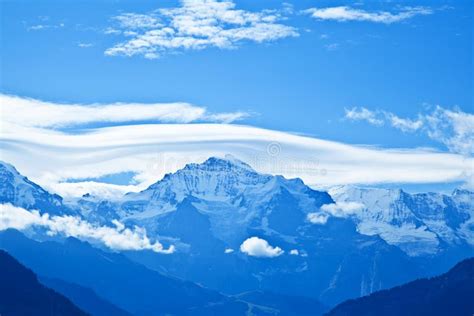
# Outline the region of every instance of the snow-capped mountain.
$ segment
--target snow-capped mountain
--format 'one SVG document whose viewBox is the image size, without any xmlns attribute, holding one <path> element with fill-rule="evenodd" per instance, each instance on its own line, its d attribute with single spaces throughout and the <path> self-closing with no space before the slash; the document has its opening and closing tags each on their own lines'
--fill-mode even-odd
<svg viewBox="0 0 474 316">
<path fill-rule="evenodd" d="M 472 192 L 457 190 L 450 196 L 439 194 L 409 194 L 400 190 L 373 189 L 350 187 L 335 188 L 328 193 L 311 189 L 300 180 L 258 173 L 248 165 L 231 157 L 223 159 L 213 157 L 200 164 L 190 164 L 174 173 L 170 174 L 141 192 L 127 194 L 120 200 L 108 201 L 99 197 L 86 196 L 64 207 L 59 196 L 50 194 L 18 173 L 12 166 L 3 163 L 1 171 L 2 185 L 0 192 L 1 201 L 30 209 L 39 209 L 44 212 L 68 213 L 71 209 L 89 222 L 107 225 L 117 220 L 128 226 L 144 227 L 148 236 L 167 245 L 173 244 L 177 249 L 176 253 L 166 256 L 149 252 L 126 253 L 130 258 L 151 268 L 231 294 L 260 289 L 291 295 L 311 296 L 330 304 L 402 283 L 417 277 L 429 276 L 443 270 L 458 260 L 474 254 L 473 210 L 474 200 Z M 244 241 L 255 236 L 265 240 L 272 246 L 281 248 L 277 256 L 264 258 L 252 256 L 238 250 Z"/>
<path fill-rule="evenodd" d="M 117 213 L 122 220 L 141 223 L 151 231 L 159 231 L 159 227 L 154 227 L 166 213 L 176 211 L 178 205 L 186 198 L 193 197 L 192 205 L 201 213 L 209 217 L 212 229 L 217 238 L 229 242 L 235 241 L 241 242 L 248 228 L 258 228 L 268 232 L 272 232 L 283 235 L 295 235 L 296 231 L 283 228 L 275 228 L 281 223 L 271 224 L 277 221 L 295 222 L 295 218 L 299 218 L 298 226 L 305 224 L 305 219 L 308 213 L 317 211 L 324 204 L 333 203 L 331 197 L 325 192 L 315 191 L 308 187 L 299 179 L 293 179 L 289 180 L 279 176 L 260 174 L 253 170 L 249 165 L 230 157 L 223 159 L 213 157 L 200 164 L 190 164 L 172 174 L 168 174 L 162 179 L 140 193 L 128 193 L 117 207 Z M 283 203 L 290 203 L 286 209 L 280 209 Z"/>
<path fill-rule="evenodd" d="M 330 194 L 337 202 L 336 207 L 329 211 L 336 211 L 335 216 L 346 217 L 356 220 L 358 232 L 367 235 L 378 235 L 388 243 L 399 247 L 411 256 L 433 255 L 447 248 L 467 244 L 474 246 L 474 193 L 464 190 L 455 190 L 450 196 L 438 193 L 428 193 L 410 194 L 401 190 L 344 186 L 331 189 Z M 350 204 L 359 206 L 345 211 Z"/>
<path fill-rule="evenodd" d="M 0 161 L 0 203 L 10 203 L 16 206 L 31 210 L 32 209 L 38 210 L 41 212 L 47 212 L 51 214 L 66 213 L 70 212 L 63 204 L 63 200 L 58 194 L 51 194 L 38 185 L 19 173 L 13 166 L 7 163 Z"/>
</svg>

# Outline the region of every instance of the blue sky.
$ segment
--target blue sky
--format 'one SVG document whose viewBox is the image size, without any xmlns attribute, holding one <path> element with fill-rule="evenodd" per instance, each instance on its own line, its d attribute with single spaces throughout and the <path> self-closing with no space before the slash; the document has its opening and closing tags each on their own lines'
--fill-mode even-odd
<svg viewBox="0 0 474 316">
<path fill-rule="evenodd" d="M 1 94 L 55 103 L 89 104 L 136 103 L 164 103 L 185 102 L 198 107 L 205 107 L 209 113 L 245 112 L 246 116 L 235 123 L 267 129 L 296 133 L 347 144 L 363 144 L 386 148 L 408 148 L 429 147 L 442 152 L 472 156 L 472 150 L 453 145 L 453 132 L 446 137 L 443 122 L 434 124 L 430 118 L 461 117 L 460 122 L 472 122 L 473 106 L 472 21 L 473 1 L 299 1 L 294 3 L 277 1 L 233 1 L 229 10 L 274 17 L 270 24 L 286 28 L 260 41 L 250 39 L 236 40 L 225 47 L 206 45 L 197 49 L 158 49 L 158 56 L 148 56 L 135 50 L 132 57 L 120 53 L 109 55 L 108 51 L 149 31 L 171 25 L 170 18 L 157 9 L 180 9 L 186 4 L 176 1 L 87 1 L 71 2 L 47 1 L 2 1 L 1 76 Z M 140 13 L 141 23 L 157 24 L 127 28 L 117 17 Z M 470 136 L 465 127 L 454 141 L 463 142 Z M 87 128 L 109 125 L 103 121 L 88 122 Z M 403 119 L 410 127 L 394 123 L 394 118 Z M 173 18 L 180 17 L 181 12 L 173 11 Z M 223 28 L 234 27 L 225 21 Z M 123 35 L 128 30 L 136 35 Z M 323 11 L 338 7 L 338 11 Z"/>
</svg>

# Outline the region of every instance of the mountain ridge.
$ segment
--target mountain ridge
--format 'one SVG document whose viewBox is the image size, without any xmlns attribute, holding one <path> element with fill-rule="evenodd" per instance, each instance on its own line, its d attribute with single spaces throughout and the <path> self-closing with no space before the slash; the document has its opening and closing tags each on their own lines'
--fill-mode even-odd
<svg viewBox="0 0 474 316">
<path fill-rule="evenodd" d="M 150 268 L 230 294 L 260 289 L 275 291 L 286 295 L 295 294 L 303 297 L 308 293 L 329 305 L 408 281 L 412 278 L 434 275 L 456 261 L 474 253 L 470 242 L 450 243 L 429 229 L 422 220 L 414 215 L 406 201 L 415 201 L 414 206 L 425 205 L 406 192 L 400 200 L 401 191 L 387 199 L 376 198 L 385 192 L 382 188 L 375 192 L 374 204 L 386 206 L 381 210 L 368 208 L 353 214 L 358 200 L 352 198 L 311 189 L 300 180 L 258 173 L 243 162 L 212 157 L 201 164 L 191 164 L 163 178 L 141 192 L 127 194 L 122 201 L 95 200 L 87 197 L 66 206 L 89 222 L 113 226 L 112 221 L 117 220 L 128 227 L 138 226 L 146 229 L 148 237 L 176 246 L 176 253 L 164 256 L 150 252 L 124 252 L 129 258 Z M 464 239 L 474 240 L 471 225 L 473 204 L 468 191 L 453 191 L 458 202 L 449 204 L 444 213 L 462 214 L 451 219 L 452 227 L 466 226 Z M 280 255 L 272 258 L 258 258 L 239 251 L 241 243 L 252 237 L 257 237 L 284 251 Z M 426 247 L 425 239 L 397 240 L 407 233 L 407 228 L 419 235 L 433 237 L 439 250 L 428 253 L 415 251 Z M 367 222 L 380 230 L 363 230 L 364 214 L 368 216 Z M 418 212 L 429 219 L 432 214 L 421 208 Z M 341 208 L 349 206 L 349 215 Z M 433 195 L 418 195 L 423 199 Z M 398 270 L 401 275 L 394 275 L 393 270 Z M 397 208 L 391 209 L 394 199 Z"/>
<path fill-rule="evenodd" d="M 57 292 L 46 287 L 39 282 L 37 276 L 29 269 L 24 266 L 6 251 L 0 249 L 0 274 L 1 278 L 0 287 L 0 314 L 8 316 L 18 315 L 31 316 L 37 315 L 54 316 L 86 316 L 89 315 L 76 306 L 68 299 Z"/>
<path fill-rule="evenodd" d="M 452 315 L 469 316 L 474 313 L 474 302 L 471 297 L 474 293 L 474 258 L 468 258 L 458 263 L 447 272 L 439 276 L 428 278 L 415 280 L 397 287 L 376 292 L 369 295 L 356 299 L 347 301 L 340 304 L 327 313 L 326 316 L 335 316 L 358 315 L 362 316 L 383 315 L 391 316 L 400 315 L 426 316 L 431 315 L 435 316 Z"/>
</svg>

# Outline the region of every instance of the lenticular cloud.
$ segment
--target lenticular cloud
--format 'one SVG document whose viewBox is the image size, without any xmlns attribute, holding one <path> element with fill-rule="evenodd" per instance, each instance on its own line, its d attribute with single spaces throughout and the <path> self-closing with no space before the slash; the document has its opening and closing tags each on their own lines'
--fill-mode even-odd
<svg viewBox="0 0 474 316">
<path fill-rule="evenodd" d="M 30 211 L 8 204 L 0 204 L 0 231 L 11 228 L 19 230 L 24 230 L 34 227 L 40 227 L 45 229 L 49 235 L 56 235 L 61 234 L 70 237 L 74 237 L 83 240 L 102 243 L 110 249 L 119 250 L 151 250 L 158 253 L 171 254 L 175 249 L 173 245 L 166 249 L 157 241 L 152 243 L 146 235 L 146 231 L 142 228 L 136 227 L 132 229 L 126 227 L 121 223 L 115 220 L 112 222 L 116 227 L 94 225 L 77 217 L 71 216 L 51 216 L 47 213 L 41 214 L 37 211 Z"/>
</svg>

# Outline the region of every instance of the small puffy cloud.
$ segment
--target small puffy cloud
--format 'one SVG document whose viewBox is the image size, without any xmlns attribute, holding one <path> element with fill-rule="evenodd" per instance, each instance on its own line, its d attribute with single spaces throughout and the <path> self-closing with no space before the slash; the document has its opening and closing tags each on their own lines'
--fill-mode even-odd
<svg viewBox="0 0 474 316">
<path fill-rule="evenodd" d="M 395 13 L 384 11 L 369 12 L 361 9 L 357 9 L 346 6 L 336 6 L 338 7 L 318 8 L 312 8 L 302 11 L 305 13 L 318 20 L 329 20 L 341 22 L 352 21 L 364 21 L 378 23 L 390 24 L 403 21 L 414 17 L 418 15 L 428 15 L 433 13 L 432 9 L 425 7 L 404 7 L 399 12 Z"/>
<path fill-rule="evenodd" d="M 292 255 L 298 256 L 299 255 L 299 251 L 297 249 L 294 249 L 290 250 L 289 254 Z"/>
<path fill-rule="evenodd" d="M 277 247 L 272 247 L 266 240 L 256 237 L 250 237 L 243 242 L 240 247 L 240 251 L 250 256 L 259 257 L 276 257 L 281 255 L 285 252 L 281 248 Z"/>
<path fill-rule="evenodd" d="M 55 235 L 59 234 L 88 241 L 101 243 L 110 248 L 116 250 L 151 250 L 158 253 L 170 254 L 175 250 L 174 245 L 165 250 L 163 245 L 157 241 L 152 243 L 146 235 L 146 231 L 138 226 L 133 229 L 127 228 L 121 223 L 117 221 L 113 221 L 115 227 L 94 225 L 77 217 L 71 216 L 51 216 L 47 213 L 41 214 L 37 211 L 30 211 L 7 204 L 0 204 L 0 231 L 11 228 L 19 230 L 24 230 L 34 227 L 40 227 L 45 229 L 49 235 Z"/>
<path fill-rule="evenodd" d="M 224 251 L 225 254 L 229 254 L 234 252 L 234 249 L 230 248 L 226 248 Z"/>
<path fill-rule="evenodd" d="M 330 214 L 333 216 L 338 217 L 346 217 L 350 215 L 354 214 L 364 209 L 365 205 L 361 203 L 357 202 L 336 202 L 338 203 L 325 204 L 321 206 L 321 210 Z"/>
<path fill-rule="evenodd" d="M 307 218 L 308 221 L 314 224 L 317 224 L 322 225 L 326 224 L 329 217 L 330 216 L 326 213 L 322 212 L 316 212 L 312 213 L 308 213 Z"/>
<path fill-rule="evenodd" d="M 340 202 L 322 205 L 319 212 L 315 212 L 307 214 L 307 220 L 313 224 L 323 225 L 326 224 L 330 216 L 342 218 L 348 217 L 348 216 L 356 213 L 364 209 L 365 205 L 358 202 L 354 202 Z"/>
<path fill-rule="evenodd" d="M 225 1 L 205 0 L 181 0 L 179 6 L 159 9 L 148 14 L 125 13 L 113 18 L 118 25 L 110 29 L 117 30 L 122 34 L 131 38 L 106 50 L 105 54 L 111 56 L 129 56 L 140 55 L 149 59 L 159 58 L 162 54 L 179 50 L 198 50 L 213 47 L 224 49 L 235 48 L 238 43 L 244 41 L 251 41 L 259 43 L 277 40 L 282 38 L 298 36 L 297 29 L 277 22 L 283 19 L 282 14 L 289 12 L 286 8 L 280 12 L 273 10 L 264 10 L 260 12 L 255 12 L 237 9 L 235 3 L 229 0 Z"/>
</svg>

